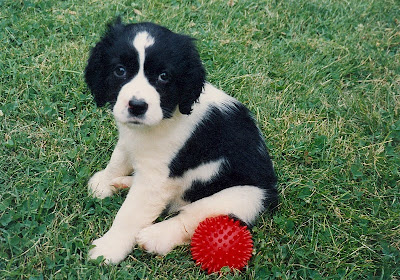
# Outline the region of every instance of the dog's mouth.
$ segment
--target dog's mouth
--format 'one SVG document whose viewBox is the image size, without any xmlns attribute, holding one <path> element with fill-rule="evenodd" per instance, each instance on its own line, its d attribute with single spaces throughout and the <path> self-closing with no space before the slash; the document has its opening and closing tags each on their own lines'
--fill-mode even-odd
<svg viewBox="0 0 400 280">
<path fill-rule="evenodd" d="M 145 125 L 146 123 L 146 119 L 145 115 L 135 116 L 128 114 L 125 119 L 125 123 L 136 125 Z"/>
<path fill-rule="evenodd" d="M 127 123 L 137 125 L 144 125 L 143 121 L 136 119 L 132 120 L 128 120 Z"/>
<path fill-rule="evenodd" d="M 115 118 L 117 122 L 128 125 L 134 127 L 141 127 L 154 126 L 158 124 L 162 119 L 163 118 L 152 117 L 152 115 L 150 114 L 145 114 L 138 116 L 134 116 L 130 114 L 125 110 L 121 111 L 115 110 L 113 112 Z"/>
</svg>

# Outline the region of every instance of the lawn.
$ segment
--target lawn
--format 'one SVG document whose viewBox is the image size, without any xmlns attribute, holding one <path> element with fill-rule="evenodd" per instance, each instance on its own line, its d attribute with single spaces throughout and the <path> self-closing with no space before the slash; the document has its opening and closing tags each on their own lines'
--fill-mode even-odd
<svg viewBox="0 0 400 280">
<path fill-rule="evenodd" d="M 400 2 L 396 0 L 258 0 L 168 1 L 154 0 L 122 1 L 70 0 L 0 0 L 0 279 L 400 279 Z M 234 96 L 249 107 L 262 129 L 279 178 L 280 206 L 275 216 L 263 215 L 252 230 L 255 246 L 252 259 L 244 271 L 207 276 L 191 259 L 188 245 L 180 247 L 164 257 L 155 257 L 136 248 L 128 258 L 118 266 L 103 266 L 87 260 L 88 244 L 107 230 L 126 193 L 102 201 L 88 197 L 87 178 L 106 165 L 117 139 L 116 129 L 109 110 L 96 108 L 83 80 L 83 72 L 89 52 L 104 31 L 106 24 L 118 15 L 128 22 L 152 21 L 197 38 L 197 45 L 207 71 L 209 81 Z"/>
</svg>

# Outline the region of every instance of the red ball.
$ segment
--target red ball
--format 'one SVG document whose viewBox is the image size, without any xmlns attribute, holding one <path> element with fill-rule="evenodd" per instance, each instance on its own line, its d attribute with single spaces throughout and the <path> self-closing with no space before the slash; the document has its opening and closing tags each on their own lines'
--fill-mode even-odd
<svg viewBox="0 0 400 280">
<path fill-rule="evenodd" d="M 192 238 L 191 245 L 191 254 L 197 265 L 201 265 L 202 270 L 207 270 L 209 274 L 219 271 L 222 267 L 227 266 L 233 269 L 241 270 L 247 264 L 251 257 L 253 248 L 253 243 L 251 235 L 246 226 L 242 226 L 239 221 L 236 221 L 227 216 L 217 216 L 219 217 L 208 218 L 199 224 Z"/>
</svg>

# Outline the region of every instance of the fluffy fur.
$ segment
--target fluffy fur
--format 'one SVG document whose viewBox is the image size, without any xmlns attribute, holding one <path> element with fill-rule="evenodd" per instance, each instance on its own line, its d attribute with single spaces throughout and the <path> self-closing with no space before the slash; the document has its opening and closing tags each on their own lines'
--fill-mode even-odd
<svg viewBox="0 0 400 280">
<path fill-rule="evenodd" d="M 110 196 L 119 188 L 130 187 L 128 194 L 116 216 L 112 226 L 106 234 L 93 242 L 94 247 L 88 254 L 93 259 L 103 255 L 107 263 L 120 263 L 137 243 L 147 251 L 162 255 L 166 254 L 176 246 L 188 242 L 199 222 L 208 217 L 224 214 L 232 215 L 250 225 L 263 210 L 275 207 L 277 202 L 276 177 L 262 136 L 248 110 L 239 102 L 205 81 L 205 71 L 191 37 L 174 33 L 163 27 L 150 23 L 124 24 L 117 20 L 91 52 L 85 74 L 86 81 L 98 106 L 110 103 L 119 131 L 119 139 L 109 163 L 105 169 L 95 174 L 89 181 L 89 189 L 93 195 L 99 198 Z M 164 210 L 179 213 L 175 216 L 159 223 L 152 224 Z"/>
</svg>

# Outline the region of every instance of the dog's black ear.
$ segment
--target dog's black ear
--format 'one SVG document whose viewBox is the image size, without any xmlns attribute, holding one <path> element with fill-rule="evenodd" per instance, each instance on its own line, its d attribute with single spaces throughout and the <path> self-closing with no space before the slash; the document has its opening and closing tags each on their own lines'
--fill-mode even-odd
<svg viewBox="0 0 400 280">
<path fill-rule="evenodd" d="M 179 111 L 183 114 L 189 115 L 192 111 L 192 107 L 199 98 L 203 90 L 206 77 L 206 73 L 199 56 L 197 49 L 193 43 L 193 39 L 189 38 L 189 42 L 186 49 L 189 51 L 189 55 L 187 56 L 186 63 L 185 72 L 179 82 L 181 90 L 180 98 L 179 103 Z"/>
<path fill-rule="evenodd" d="M 107 87 L 105 81 L 105 75 L 103 67 L 103 63 L 105 59 L 104 51 L 103 49 L 104 47 L 102 42 L 100 42 L 92 49 L 85 71 L 85 80 L 87 84 L 89 89 L 94 97 L 95 103 L 96 101 L 97 106 L 101 107 L 105 105 L 108 101 L 107 94 Z"/>
<path fill-rule="evenodd" d="M 92 50 L 91 50 L 87 65 L 85 69 L 85 80 L 87 84 L 89 89 L 93 95 L 97 106 L 102 107 L 108 102 L 112 101 L 112 97 L 110 91 L 109 86 L 107 83 L 108 71 L 105 67 L 105 65 L 108 65 L 108 57 L 106 51 L 106 49 L 110 46 L 113 39 L 123 28 L 124 26 L 120 17 L 119 16 L 116 20 L 108 24 L 108 29 L 105 34 Z"/>
<path fill-rule="evenodd" d="M 193 69 L 192 73 L 187 73 L 190 78 L 186 82 L 185 90 L 181 94 L 179 105 L 179 111 L 183 114 L 189 115 L 195 102 L 199 99 L 200 95 L 203 91 L 205 79 L 205 71 L 203 67 L 197 67 L 199 68 Z"/>
</svg>

